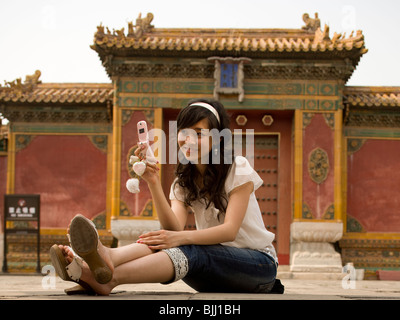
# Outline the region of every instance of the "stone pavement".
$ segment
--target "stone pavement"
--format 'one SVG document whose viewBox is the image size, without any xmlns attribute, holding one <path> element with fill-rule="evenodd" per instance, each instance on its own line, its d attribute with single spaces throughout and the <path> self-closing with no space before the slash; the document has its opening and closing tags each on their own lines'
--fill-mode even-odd
<svg viewBox="0 0 400 320">
<path fill-rule="evenodd" d="M 114 289 L 110 296 L 88 296 L 84 295 L 68 296 L 64 293 L 64 289 L 72 287 L 75 283 L 62 281 L 59 277 L 43 276 L 38 274 L 22 275 L 0 273 L 0 301 L 9 300 L 150 300 L 154 301 L 161 300 L 232 300 L 336 300 L 400 300 L 400 281 L 376 281 L 364 280 L 351 283 L 340 280 L 318 280 L 296 279 L 281 279 L 286 291 L 283 295 L 275 294 L 238 294 L 216 293 L 199 293 L 189 287 L 182 281 L 167 285 L 155 284 L 142 284 L 122 285 Z"/>
</svg>

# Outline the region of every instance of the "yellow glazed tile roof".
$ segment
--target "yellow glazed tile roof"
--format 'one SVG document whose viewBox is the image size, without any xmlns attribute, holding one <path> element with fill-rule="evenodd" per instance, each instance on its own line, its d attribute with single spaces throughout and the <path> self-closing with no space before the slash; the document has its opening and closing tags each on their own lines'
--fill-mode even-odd
<svg viewBox="0 0 400 320">
<path fill-rule="evenodd" d="M 108 100 L 112 101 L 113 97 L 113 88 L 112 84 L 101 84 L 79 83 L 45 83 L 47 84 L 38 83 L 28 89 L 25 84 L 15 85 L 11 87 L 0 87 L 0 101 L 7 102 L 30 103 L 60 103 L 64 104 L 73 103 L 81 103 L 86 104 L 103 103 Z"/>
<path fill-rule="evenodd" d="M 334 33 L 331 38 L 329 34 L 329 25 L 322 28 L 317 12 L 314 19 L 310 18 L 308 14 L 303 15 L 304 26 L 300 29 L 228 29 L 178 28 L 174 29 L 156 28 L 151 24 L 154 17 L 152 13 L 148 13 L 146 17 L 142 18 L 140 13 L 135 25 L 128 21 L 128 30 L 123 29 L 110 31 L 108 27 L 98 26 L 94 38 L 94 43 L 91 47 L 101 55 L 107 54 L 122 55 L 139 55 L 145 52 L 164 56 L 174 53 L 178 55 L 184 53 L 195 55 L 205 53 L 214 55 L 218 54 L 245 55 L 250 56 L 258 54 L 258 56 L 267 57 L 269 53 L 310 53 L 343 52 L 355 51 L 358 57 L 367 52 L 364 41 L 364 37 L 361 31 L 353 32 L 347 37 L 343 34 Z"/>
<path fill-rule="evenodd" d="M 208 29 L 154 29 L 154 31 L 139 38 L 122 35 L 117 35 L 98 32 L 95 35 L 94 44 L 104 48 L 114 48 L 137 49 L 168 51 L 214 51 L 269 52 L 313 52 L 338 51 L 350 51 L 356 49 L 360 49 L 361 53 L 365 53 L 364 42 L 364 37 L 361 31 L 347 38 L 342 35 L 335 35 L 332 39 L 324 38 L 319 38 L 315 34 L 311 34 L 297 30 L 282 30 L 260 29 L 255 30 L 237 29 L 216 30 Z"/>
<path fill-rule="evenodd" d="M 344 94 L 344 103 L 350 106 L 367 107 L 400 107 L 400 87 L 356 87 L 349 86 L 345 87 Z"/>
</svg>

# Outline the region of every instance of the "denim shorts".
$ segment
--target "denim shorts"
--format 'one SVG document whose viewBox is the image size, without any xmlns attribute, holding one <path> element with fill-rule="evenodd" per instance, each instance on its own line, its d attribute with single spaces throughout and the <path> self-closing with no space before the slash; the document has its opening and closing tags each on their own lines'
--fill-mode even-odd
<svg viewBox="0 0 400 320">
<path fill-rule="evenodd" d="M 164 250 L 169 256 L 174 264 L 175 272 L 175 281 L 182 279 L 188 285 L 199 292 L 231 292 L 254 293 L 266 293 L 270 292 L 274 284 L 277 272 L 277 265 L 271 256 L 258 250 L 232 247 L 221 245 L 188 245 Z"/>
</svg>

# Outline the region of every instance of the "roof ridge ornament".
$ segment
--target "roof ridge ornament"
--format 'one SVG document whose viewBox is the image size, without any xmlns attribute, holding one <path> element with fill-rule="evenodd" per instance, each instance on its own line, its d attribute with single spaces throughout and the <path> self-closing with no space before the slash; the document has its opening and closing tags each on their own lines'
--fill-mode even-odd
<svg viewBox="0 0 400 320">
<path fill-rule="evenodd" d="M 36 70 L 33 75 L 26 75 L 23 84 L 21 78 L 18 78 L 12 81 L 8 82 L 4 80 L 5 85 L 3 88 L 0 84 L 0 88 L 12 91 L 21 95 L 22 93 L 31 92 L 32 92 L 35 87 L 42 82 L 39 79 L 41 75 L 41 71 L 40 70 Z"/>
<path fill-rule="evenodd" d="M 140 38 L 144 33 L 151 32 L 155 25 L 151 25 L 152 20 L 154 19 L 154 15 L 151 13 L 147 13 L 147 16 L 144 18 L 141 17 L 141 13 L 139 13 L 139 15 L 137 19 L 136 20 L 136 25 L 134 26 L 132 21 L 128 23 L 128 37 L 132 36 L 138 38 Z"/>
<path fill-rule="evenodd" d="M 132 21 L 128 23 L 128 33 L 126 37 L 125 32 L 125 28 L 121 28 L 120 30 L 112 29 L 112 33 L 107 26 L 106 29 L 107 35 L 117 36 L 118 39 L 123 39 L 127 37 L 140 38 L 146 33 L 148 33 L 152 31 L 154 27 L 151 23 L 154 17 L 153 13 L 148 13 L 146 17 L 144 18 L 141 17 L 141 12 L 136 20 L 135 26 Z M 97 28 L 97 32 L 95 33 L 95 37 L 103 38 L 105 34 L 104 27 L 101 22 Z"/>
<path fill-rule="evenodd" d="M 317 29 L 321 27 L 321 23 L 317 12 L 315 14 L 315 18 L 310 18 L 310 17 L 308 13 L 304 13 L 302 17 L 305 24 L 302 28 L 302 29 L 310 32 L 314 32 L 318 30 Z"/>
<path fill-rule="evenodd" d="M 323 32 L 319 26 L 315 32 L 314 41 L 314 43 L 320 43 L 324 41 L 329 41 L 331 40 L 329 36 L 329 26 L 325 24 L 325 26 Z"/>
</svg>

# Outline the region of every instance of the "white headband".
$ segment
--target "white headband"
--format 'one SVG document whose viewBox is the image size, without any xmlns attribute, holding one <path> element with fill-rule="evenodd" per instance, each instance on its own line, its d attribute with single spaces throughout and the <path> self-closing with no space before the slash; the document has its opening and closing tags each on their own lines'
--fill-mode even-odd
<svg viewBox="0 0 400 320">
<path fill-rule="evenodd" d="M 214 115 L 217 119 L 217 120 L 220 125 L 220 118 L 218 113 L 216 109 L 211 105 L 207 103 L 201 102 L 197 102 L 189 105 L 189 107 L 192 106 L 199 106 L 203 107 L 207 109 L 214 114 Z"/>
</svg>

